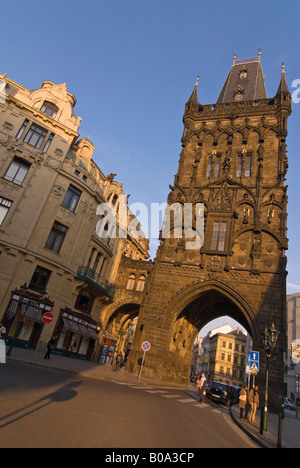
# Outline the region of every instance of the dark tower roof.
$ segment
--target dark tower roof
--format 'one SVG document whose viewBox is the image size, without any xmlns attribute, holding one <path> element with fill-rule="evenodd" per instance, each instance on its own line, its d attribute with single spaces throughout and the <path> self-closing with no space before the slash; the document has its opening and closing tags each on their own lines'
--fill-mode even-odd
<svg viewBox="0 0 300 468">
<path fill-rule="evenodd" d="M 228 75 L 224 85 L 217 101 L 217 104 L 238 101 L 244 101 L 262 99 L 267 99 L 267 95 L 265 87 L 265 82 L 260 60 L 260 52 L 257 58 L 238 60 L 234 57 L 233 65 Z"/>
<path fill-rule="evenodd" d="M 289 94 L 289 90 L 286 79 L 285 74 L 285 66 L 283 62 L 282 67 L 281 80 L 277 91 L 276 96 L 278 96 L 282 94 Z"/>
<path fill-rule="evenodd" d="M 197 105 L 199 104 L 198 99 L 198 93 L 199 77 L 198 77 L 192 93 L 187 103 L 188 104 L 192 103 Z"/>
</svg>

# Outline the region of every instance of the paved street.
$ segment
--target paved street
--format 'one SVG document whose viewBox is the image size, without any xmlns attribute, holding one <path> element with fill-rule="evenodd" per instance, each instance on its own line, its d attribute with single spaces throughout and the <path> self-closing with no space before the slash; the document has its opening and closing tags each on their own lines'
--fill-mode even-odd
<svg viewBox="0 0 300 468">
<path fill-rule="evenodd" d="M 232 421 L 225 408 L 203 403 L 199 405 L 195 398 L 195 393 L 176 389 L 152 387 L 147 385 L 119 382 L 99 381 L 54 370 L 46 369 L 17 362 L 10 361 L 4 366 L 0 366 L 0 448 L 7 448 L 79 447 L 112 448 L 170 448 L 233 447 L 247 448 L 256 446 Z"/>
</svg>

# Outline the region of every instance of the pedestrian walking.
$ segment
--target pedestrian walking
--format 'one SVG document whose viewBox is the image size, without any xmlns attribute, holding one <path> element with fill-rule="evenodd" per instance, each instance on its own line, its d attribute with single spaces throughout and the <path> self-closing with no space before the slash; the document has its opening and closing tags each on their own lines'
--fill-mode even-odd
<svg viewBox="0 0 300 468">
<path fill-rule="evenodd" d="M 245 384 L 241 390 L 240 392 L 239 399 L 240 416 L 240 420 L 244 420 L 245 418 L 244 411 L 246 414 L 246 407 L 248 403 L 248 386 Z"/>
<path fill-rule="evenodd" d="M 296 418 L 298 418 L 298 416 L 300 413 L 300 400 L 298 397 L 296 400 Z"/>
<path fill-rule="evenodd" d="M 259 397 L 258 386 L 256 385 L 251 389 L 249 393 L 248 400 L 251 410 L 250 412 L 249 421 L 255 423 L 255 420 L 257 408 L 259 405 Z"/>
<path fill-rule="evenodd" d="M 45 360 L 50 359 L 50 356 L 51 352 L 55 347 L 56 341 L 56 337 L 55 337 L 51 339 L 50 339 L 48 343 L 47 344 L 47 351 L 44 357 Z"/>
<path fill-rule="evenodd" d="M 4 334 L 5 336 L 6 334 L 6 329 L 2 323 L 1 321 L 0 326 L 0 340 Z"/>
<path fill-rule="evenodd" d="M 206 378 L 204 373 L 202 373 L 201 378 L 197 381 L 197 385 L 198 389 L 199 399 L 200 403 L 202 403 L 204 394 L 204 392 L 206 384 Z"/>
<path fill-rule="evenodd" d="M 116 371 L 120 371 L 118 370 L 122 367 L 123 361 L 124 363 L 123 354 L 121 353 L 119 353 L 116 359 Z"/>
</svg>

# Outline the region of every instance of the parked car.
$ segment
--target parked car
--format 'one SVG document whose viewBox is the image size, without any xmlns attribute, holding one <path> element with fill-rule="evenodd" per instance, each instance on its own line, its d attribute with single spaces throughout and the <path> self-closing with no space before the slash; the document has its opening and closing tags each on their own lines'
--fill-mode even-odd
<svg viewBox="0 0 300 468">
<path fill-rule="evenodd" d="M 227 407 L 234 404 L 236 401 L 236 392 L 235 387 L 234 387 L 230 385 L 214 381 L 209 386 L 206 391 L 206 398 L 213 400 L 211 401 L 219 402 Z"/>
<path fill-rule="evenodd" d="M 284 407 L 285 409 L 289 409 L 295 411 L 296 411 L 296 405 L 290 400 L 286 398 L 284 398 Z"/>
</svg>

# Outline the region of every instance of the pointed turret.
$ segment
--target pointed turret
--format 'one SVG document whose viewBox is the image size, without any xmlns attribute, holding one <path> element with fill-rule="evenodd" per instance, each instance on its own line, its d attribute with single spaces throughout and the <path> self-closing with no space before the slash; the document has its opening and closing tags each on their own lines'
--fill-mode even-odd
<svg viewBox="0 0 300 468">
<path fill-rule="evenodd" d="M 281 80 L 277 91 L 276 96 L 280 96 L 282 94 L 290 94 L 286 79 L 285 72 L 285 66 L 283 61 L 282 66 Z"/>
<path fill-rule="evenodd" d="M 188 101 L 187 100 L 187 104 L 190 104 L 199 105 L 198 98 L 198 92 L 199 80 L 199 76 L 198 76 L 192 93 Z"/>
</svg>

